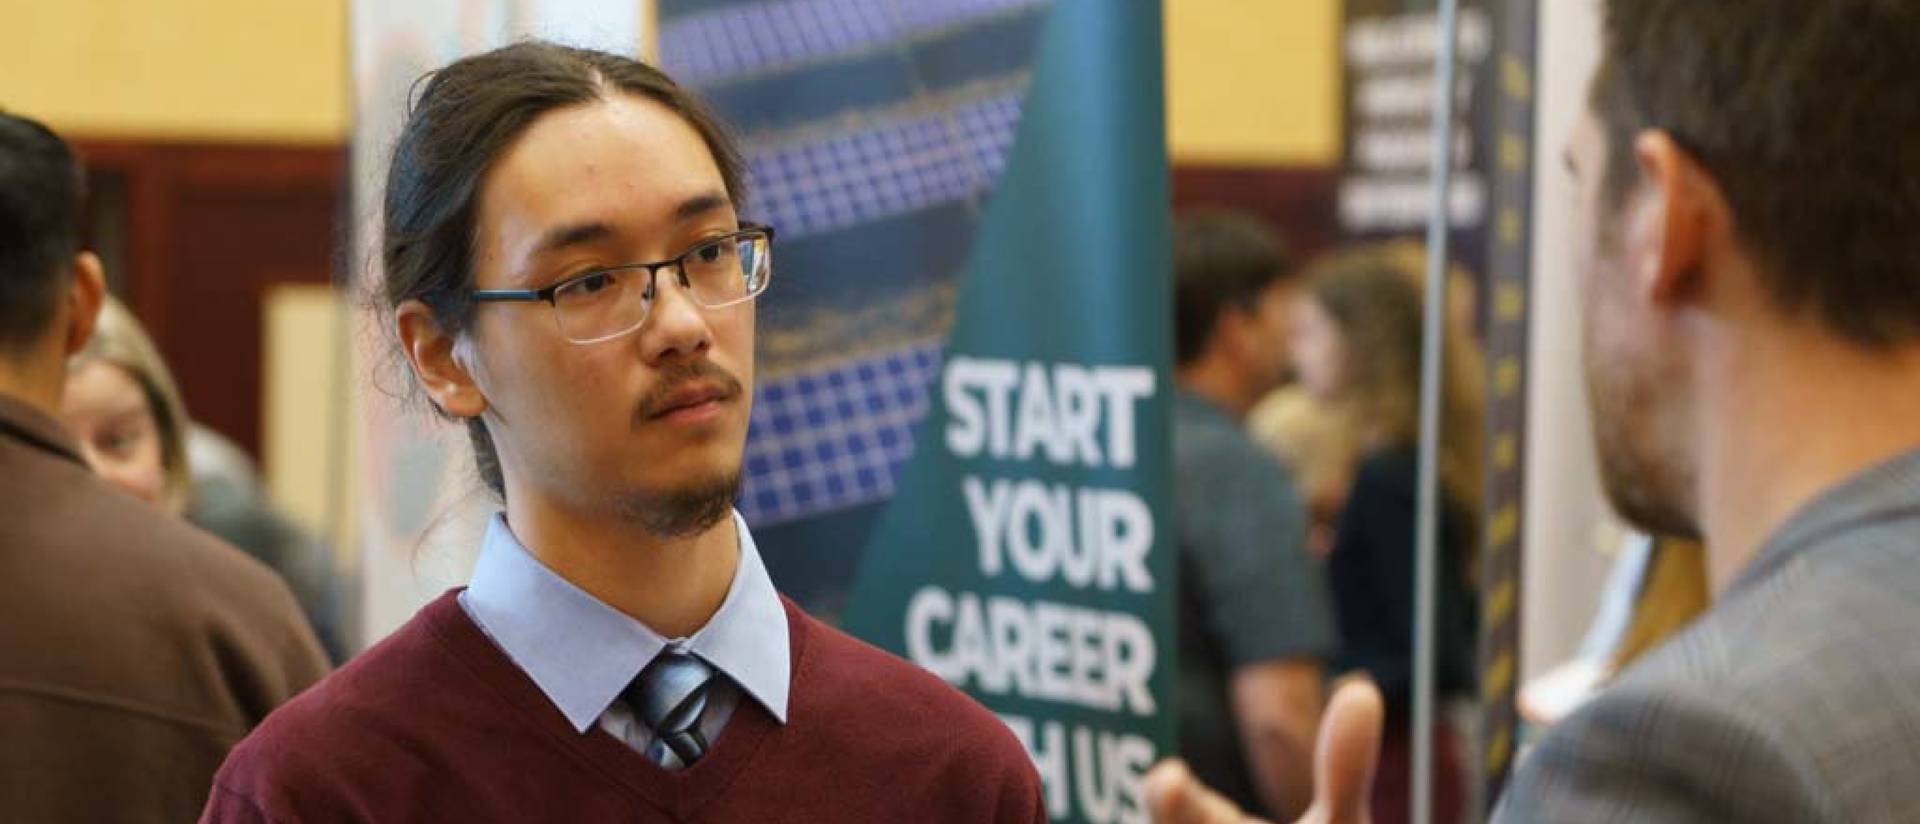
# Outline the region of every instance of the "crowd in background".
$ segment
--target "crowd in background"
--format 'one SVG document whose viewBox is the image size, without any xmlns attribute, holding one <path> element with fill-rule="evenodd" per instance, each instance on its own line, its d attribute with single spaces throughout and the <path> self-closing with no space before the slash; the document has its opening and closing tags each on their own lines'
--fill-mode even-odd
<svg viewBox="0 0 1920 824">
<path fill-rule="evenodd" d="M 1425 254 L 1416 243 L 1384 242 L 1343 249 L 1304 263 L 1287 258 L 1279 235 L 1249 214 L 1199 209 L 1175 220 L 1175 265 L 1180 396 L 1175 434 L 1181 523 L 1182 756 L 1203 779 L 1245 808 L 1284 817 L 1301 813 L 1308 779 L 1305 759 L 1326 680 L 1361 672 L 1378 684 L 1385 698 L 1386 724 L 1372 804 L 1376 822 L 1406 822 L 1412 793 L 1411 710 L 1413 688 L 1419 390 L 1423 335 Z M 1479 613 L 1478 552 L 1481 541 L 1485 389 L 1475 321 L 1476 289 L 1470 274 L 1450 271 L 1440 398 L 1438 579 L 1434 635 L 1439 718 L 1435 726 L 1435 821 L 1471 820 Z M 1663 538 L 1624 561 L 1608 596 L 1618 602 L 1617 618 L 1601 617 L 1582 658 L 1544 686 L 1556 708 L 1528 713 L 1537 723 L 1549 723 L 1639 655 L 1681 627 L 1706 607 L 1705 566 L 1698 543 Z"/>
<path fill-rule="evenodd" d="M 1383 244 L 1348 249 L 1304 265 L 1286 258 L 1281 240 L 1253 217 L 1219 210 L 1182 215 L 1175 223 L 1178 410 L 1175 437 L 1181 563 L 1182 753 L 1201 776 L 1248 808 L 1292 816 L 1305 807 L 1306 761 L 1326 677 L 1356 671 L 1374 678 L 1386 697 L 1387 727 L 1374 797 L 1376 821 L 1404 821 L 1410 793 L 1416 497 L 1424 257 L 1417 245 Z M 1472 285 L 1457 273 L 1443 368 L 1438 605 L 1435 626 L 1438 698 L 1457 708 L 1474 694 L 1478 615 L 1474 562 L 1481 497 L 1482 394 L 1478 348 L 1472 334 Z M 1453 720 L 1436 725 L 1438 821 L 1461 820 L 1467 801 L 1466 738 Z"/>
</svg>

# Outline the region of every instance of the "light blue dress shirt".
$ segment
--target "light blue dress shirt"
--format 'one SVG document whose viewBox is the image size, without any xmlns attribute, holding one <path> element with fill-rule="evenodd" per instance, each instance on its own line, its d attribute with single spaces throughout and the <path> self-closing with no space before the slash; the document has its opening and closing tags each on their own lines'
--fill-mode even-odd
<svg viewBox="0 0 1920 824">
<path fill-rule="evenodd" d="M 739 540 L 739 563 L 724 602 L 706 625 L 687 638 L 670 639 L 599 600 L 544 566 L 517 540 L 500 512 L 492 517 L 469 586 L 458 598 L 462 607 L 483 631 L 524 671 L 582 735 L 595 724 L 636 751 L 644 752 L 655 736 L 619 699 L 619 694 L 655 656 L 671 646 L 694 654 L 727 676 L 716 680 L 700 730 L 708 742 L 716 742 L 744 692 L 784 725 L 786 719 L 791 675 L 789 631 L 786 613 L 742 518 L 733 514 Z"/>
</svg>

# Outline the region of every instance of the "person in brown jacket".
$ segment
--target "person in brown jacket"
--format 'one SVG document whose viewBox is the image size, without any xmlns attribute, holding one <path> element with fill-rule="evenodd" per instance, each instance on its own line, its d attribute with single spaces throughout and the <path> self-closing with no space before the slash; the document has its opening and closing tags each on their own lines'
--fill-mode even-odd
<svg viewBox="0 0 1920 824">
<path fill-rule="evenodd" d="M 213 774 L 230 747 L 274 708 L 326 674 L 325 658 L 286 586 L 267 568 L 195 528 L 115 488 L 89 471 L 72 436 L 55 421 L 69 356 L 87 341 L 105 291 L 100 261 L 78 248 L 83 176 L 67 144 L 38 122 L 0 112 L 0 821 L 190 821 L 206 802 Z"/>
</svg>

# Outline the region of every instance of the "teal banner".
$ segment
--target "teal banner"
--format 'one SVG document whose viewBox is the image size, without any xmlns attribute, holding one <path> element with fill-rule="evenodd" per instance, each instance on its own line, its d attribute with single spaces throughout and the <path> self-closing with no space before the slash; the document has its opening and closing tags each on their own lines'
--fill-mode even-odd
<svg viewBox="0 0 1920 824">
<path fill-rule="evenodd" d="M 1033 60 L 1031 83 L 1003 176 L 992 192 L 958 284 L 954 324 L 912 450 L 864 551 L 842 622 L 847 629 L 935 672 L 1001 715 L 1028 747 L 1044 781 L 1048 809 L 1054 821 L 1145 822 L 1140 776 L 1173 744 L 1173 545 L 1171 454 L 1171 289 L 1160 7 L 1156 4 L 1058 0 L 1048 10 Z"/>
</svg>

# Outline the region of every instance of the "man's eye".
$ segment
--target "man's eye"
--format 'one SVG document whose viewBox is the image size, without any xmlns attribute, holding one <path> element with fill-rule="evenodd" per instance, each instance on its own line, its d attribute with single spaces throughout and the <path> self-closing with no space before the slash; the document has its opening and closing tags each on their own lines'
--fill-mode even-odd
<svg viewBox="0 0 1920 824">
<path fill-rule="evenodd" d="M 102 434 L 98 441 L 98 446 L 101 452 L 119 457 L 123 457 L 130 453 L 138 442 L 138 437 L 136 433 L 122 430 L 112 430 Z"/>
<path fill-rule="evenodd" d="M 607 272 L 594 272 L 574 282 L 573 287 L 580 294 L 584 295 L 596 293 L 612 286 L 614 282 L 614 276 Z"/>
<path fill-rule="evenodd" d="M 697 248 L 692 256 L 698 263 L 708 264 L 718 262 L 725 256 L 728 244 L 723 242 L 718 242 Z"/>
</svg>

